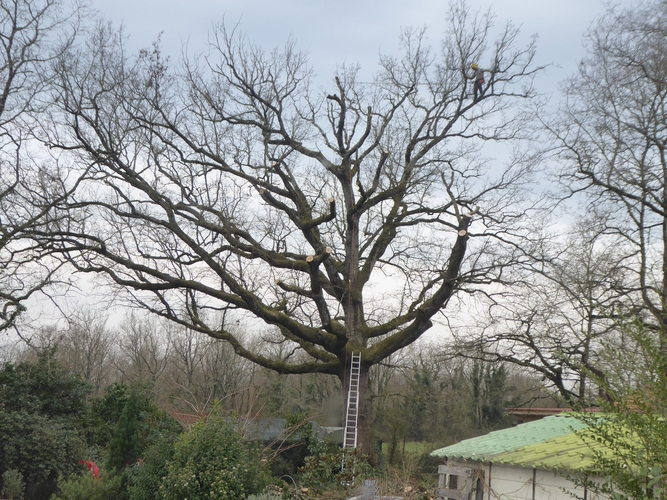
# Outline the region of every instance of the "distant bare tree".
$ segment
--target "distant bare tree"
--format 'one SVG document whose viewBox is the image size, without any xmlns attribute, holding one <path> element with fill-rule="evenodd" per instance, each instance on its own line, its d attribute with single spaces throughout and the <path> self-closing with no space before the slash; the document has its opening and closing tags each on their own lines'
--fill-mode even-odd
<svg viewBox="0 0 667 500">
<path fill-rule="evenodd" d="M 628 274 L 618 238 L 603 235 L 601 229 L 605 221 L 588 217 L 573 227 L 568 238 L 557 235 L 536 258 L 533 267 L 526 266 L 523 283 L 519 280 L 502 300 L 491 303 L 478 317 L 478 321 L 457 329 L 454 350 L 460 355 L 489 362 L 509 362 L 538 374 L 568 402 L 586 404 L 598 397 L 597 387 L 589 387 L 589 378 L 604 379 L 610 367 L 603 354 L 605 344 L 619 334 L 618 322 L 633 315 L 637 307 L 627 289 Z"/>
<path fill-rule="evenodd" d="M 249 361 L 237 355 L 229 344 L 221 340 L 215 339 L 208 339 L 202 366 L 202 379 L 211 392 L 213 399 L 224 400 L 227 407 L 239 408 L 239 401 L 241 393 L 250 383 L 252 374 L 252 367 Z"/>
<path fill-rule="evenodd" d="M 251 374 L 248 361 L 238 356 L 229 344 L 192 330 L 175 325 L 169 329 L 170 350 L 169 383 L 174 385 L 173 390 L 188 407 L 200 414 L 206 413 L 216 400 L 224 401 L 225 408 L 236 409 L 236 401 L 241 391 L 246 389 L 250 382 Z"/>
<path fill-rule="evenodd" d="M 68 328 L 60 331 L 60 338 L 58 344 L 58 360 L 72 372 L 80 375 L 82 380 L 91 384 L 94 393 L 99 394 L 106 386 L 115 381 L 115 371 L 114 367 L 116 351 L 116 346 L 114 340 L 117 333 L 106 327 L 107 317 L 102 313 L 91 308 L 81 308 L 68 318 Z"/>
<path fill-rule="evenodd" d="M 174 368 L 175 382 L 187 388 L 193 388 L 196 382 L 195 378 L 201 371 L 201 367 L 205 353 L 205 341 L 199 333 L 190 329 L 177 327 L 169 329 L 169 339 Z"/>
<path fill-rule="evenodd" d="M 121 355 L 117 361 L 117 369 L 121 372 L 124 379 L 128 384 L 149 382 L 154 386 L 167 368 L 171 349 L 166 332 L 166 327 L 157 319 L 130 312 L 120 326 L 120 337 L 118 343 Z"/>
<path fill-rule="evenodd" d="M 315 90 L 306 57 L 291 44 L 267 54 L 238 33 L 219 26 L 212 35 L 208 57 L 186 59 L 173 69 L 157 49 L 144 51 L 135 60 L 124 53 L 121 35 L 104 26 L 82 47 L 61 60 L 55 98 L 62 120 L 54 125 L 50 146 L 69 151 L 90 179 L 70 207 L 90 215 L 61 233 L 61 246 L 79 271 L 103 273 L 129 292 L 135 303 L 178 324 L 229 343 L 239 356 L 283 374 L 326 373 L 347 382 L 350 353 L 362 353 L 359 441 L 366 452 L 372 452 L 368 369 L 420 338 L 456 293 L 476 291 L 503 278 L 505 269 L 521 260 L 526 243 L 529 210 L 535 206 L 525 189 L 538 159 L 526 151 L 519 151 L 504 163 L 490 161 L 482 152 L 486 143 L 508 143 L 529 138 L 522 103 L 533 97 L 534 44 L 517 48 L 518 29 L 508 23 L 492 41 L 493 14 L 472 12 L 463 2 L 452 5 L 448 28 L 438 51 L 428 48 L 423 31 L 405 31 L 401 37 L 402 56 L 381 56 L 378 75 L 363 82 L 356 67 L 340 67 L 328 92 Z M 485 60 L 494 68 L 484 96 L 474 103 L 469 79 L 471 63 Z M 251 319 L 262 324 L 263 343 L 239 340 L 231 325 Z M 228 322 L 218 320 L 225 311 Z"/>
</svg>

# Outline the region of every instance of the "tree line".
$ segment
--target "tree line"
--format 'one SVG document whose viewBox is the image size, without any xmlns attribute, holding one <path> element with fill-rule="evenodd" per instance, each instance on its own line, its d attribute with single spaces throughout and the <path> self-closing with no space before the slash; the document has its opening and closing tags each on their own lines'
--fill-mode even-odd
<svg viewBox="0 0 667 500">
<path fill-rule="evenodd" d="M 342 387 L 335 377 L 316 374 L 306 376 L 276 375 L 240 359 L 223 342 L 174 330 L 172 325 L 130 317 L 115 331 L 104 326 L 101 318 L 88 313 L 72 319 L 67 329 L 46 328 L 0 367 L 0 490 L 11 491 L 12 485 L 22 484 L 21 493 L 26 499 L 126 498 L 131 500 L 179 497 L 178 483 L 184 468 L 197 476 L 219 463 L 187 456 L 201 447 L 218 448 L 220 461 L 225 459 L 228 445 L 253 462 L 254 479 L 243 482 L 246 487 L 257 479 L 259 491 L 288 473 L 303 486 L 325 481 L 310 462 L 336 455 L 341 443 L 334 441 L 330 446 L 306 431 L 312 420 L 323 426 L 340 426 L 342 418 Z M 464 361 L 445 369 L 438 349 L 412 352 L 377 371 L 372 380 L 376 409 L 376 435 L 385 445 L 376 451 L 388 468 L 411 462 L 406 443 L 421 442 L 429 449 L 508 425 L 506 406 L 523 404 L 529 396 L 553 405 L 558 401 L 538 381 L 503 366 Z M 243 429 L 247 422 L 280 421 L 295 428 L 244 450 Z M 234 498 L 237 493 L 220 493 L 216 498 Z M 231 422 L 242 422 L 236 431 Z M 170 466 L 173 476 L 165 482 Z"/>
</svg>

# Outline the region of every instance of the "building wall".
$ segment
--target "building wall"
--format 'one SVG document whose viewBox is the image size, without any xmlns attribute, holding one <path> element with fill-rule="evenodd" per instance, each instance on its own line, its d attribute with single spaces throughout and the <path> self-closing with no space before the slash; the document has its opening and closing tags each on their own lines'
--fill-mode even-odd
<svg viewBox="0 0 667 500">
<path fill-rule="evenodd" d="M 571 500 L 575 498 L 585 498 L 589 500 L 607 500 L 607 498 L 593 494 L 577 486 L 557 472 L 538 469 L 529 469 L 518 467 L 495 464 L 491 466 L 485 464 L 485 500 Z"/>
</svg>

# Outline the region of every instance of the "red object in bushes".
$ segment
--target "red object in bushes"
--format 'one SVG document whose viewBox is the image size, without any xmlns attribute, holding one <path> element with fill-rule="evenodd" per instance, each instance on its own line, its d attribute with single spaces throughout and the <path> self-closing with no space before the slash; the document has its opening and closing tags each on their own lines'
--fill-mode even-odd
<svg viewBox="0 0 667 500">
<path fill-rule="evenodd" d="M 92 472 L 92 474 L 94 478 L 98 478 L 99 476 L 99 468 L 94 462 L 90 461 L 83 461 L 83 460 L 79 462 L 80 464 L 86 466 L 87 469 Z"/>
</svg>

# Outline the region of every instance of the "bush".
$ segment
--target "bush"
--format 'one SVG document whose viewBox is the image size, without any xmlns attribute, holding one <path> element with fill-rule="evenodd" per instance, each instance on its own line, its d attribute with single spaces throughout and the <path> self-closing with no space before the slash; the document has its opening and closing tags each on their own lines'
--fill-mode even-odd
<svg viewBox="0 0 667 500">
<path fill-rule="evenodd" d="M 90 391 L 90 386 L 81 380 L 79 376 L 69 371 L 58 363 L 55 358 L 55 349 L 49 349 L 39 354 L 36 360 L 23 362 L 16 365 L 9 363 L 2 365 L 0 370 L 0 406 L 6 412 L 15 411 L 43 415 L 53 419 L 79 423 L 80 416 L 85 413 L 86 405 L 85 397 Z"/>
<path fill-rule="evenodd" d="M 143 465 L 136 465 L 127 469 L 128 479 L 128 496 L 129 500 L 162 500 L 160 486 L 168 472 L 167 466 L 173 456 L 174 452 L 173 444 L 176 437 L 170 434 L 168 434 L 147 449 L 144 456 Z"/>
<path fill-rule="evenodd" d="M 121 414 L 117 423 L 114 434 L 109 444 L 107 463 L 108 468 L 116 472 L 127 466 L 134 464 L 140 456 L 141 450 L 139 440 L 139 417 L 138 396 L 136 392 L 132 392 L 129 397 Z"/>
<path fill-rule="evenodd" d="M 22 474 L 17 469 L 11 469 L 6 471 L 2 475 L 2 481 L 3 483 L 2 494 L 10 500 L 14 500 L 16 498 L 22 498 L 25 490 L 25 483 Z"/>
<path fill-rule="evenodd" d="M 237 500 L 264 491 L 269 483 L 269 478 L 261 460 L 261 454 L 245 442 L 234 425 L 220 416 L 213 415 L 207 422 L 199 422 L 190 433 L 182 434 L 175 444 L 174 457 L 167 465 L 167 473 L 160 488 L 161 495 L 164 500 Z"/>
<path fill-rule="evenodd" d="M 320 451 L 306 458 L 306 463 L 299 471 L 302 484 L 307 487 L 315 493 L 321 493 L 331 488 L 338 488 L 342 484 L 351 485 L 361 480 L 371 472 L 367 457 L 361 454 L 358 449 L 351 451 L 337 448 L 331 451 Z"/>
<path fill-rule="evenodd" d="M 167 433 L 177 436 L 182 430 L 180 424 L 165 412 L 159 409 L 151 398 L 151 393 L 147 388 L 140 386 L 128 386 L 121 383 L 117 383 L 107 387 L 104 397 L 92 399 L 90 406 L 89 421 L 86 430 L 88 442 L 92 445 L 101 448 L 107 448 L 117 433 L 122 414 L 126 413 L 126 419 L 131 416 L 138 417 L 137 434 L 140 452 L 139 456 L 143 456 L 143 451 Z M 135 400 L 131 404 L 134 408 L 126 409 L 131 399 Z"/>
<path fill-rule="evenodd" d="M 47 498 L 53 493 L 59 476 L 66 476 L 79 471 L 78 461 L 83 457 L 84 444 L 80 436 L 80 429 L 86 406 L 85 396 L 91 388 L 76 375 L 59 365 L 55 359 L 55 349 L 43 351 L 35 360 L 20 363 L 16 365 L 10 363 L 0 364 L 0 474 L 12 469 L 20 472 L 25 483 L 24 496 L 29 500 Z"/>
<path fill-rule="evenodd" d="M 51 496 L 51 500 L 117 500 L 123 497 L 122 493 L 121 476 L 105 477 L 104 475 L 96 480 L 91 473 L 87 472 L 82 475 L 65 480 L 58 481 L 59 494 Z"/>
<path fill-rule="evenodd" d="M 26 498 L 48 498 L 54 490 L 58 476 L 67 477 L 80 471 L 79 459 L 83 458 L 84 446 L 77 432 L 43 415 L 15 411 L 7 413 L 0 411 L 0 473 L 10 468 L 21 472 L 26 483 Z"/>
</svg>

